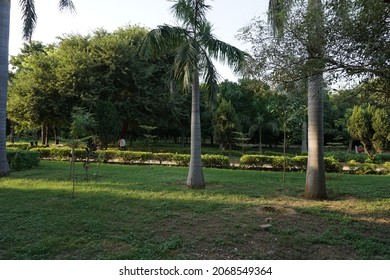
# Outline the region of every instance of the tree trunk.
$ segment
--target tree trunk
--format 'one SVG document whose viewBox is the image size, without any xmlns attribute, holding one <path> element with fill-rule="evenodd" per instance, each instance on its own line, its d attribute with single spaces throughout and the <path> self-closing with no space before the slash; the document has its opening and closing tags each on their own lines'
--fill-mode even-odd
<svg viewBox="0 0 390 280">
<path fill-rule="evenodd" d="M 322 73 L 309 78 L 308 87 L 308 157 L 306 177 L 305 197 L 311 199 L 326 199 L 325 173 L 324 156 L 323 118 L 323 93 L 322 86 L 323 80 Z"/>
<path fill-rule="evenodd" d="M 9 43 L 10 14 L 10 0 L 0 0 L 0 176 L 6 175 L 10 172 L 10 168 L 7 160 L 6 149 L 6 106 L 7 98 L 8 76 L 8 65 Z"/>
<path fill-rule="evenodd" d="M 310 22 L 307 35 L 308 45 L 307 49 L 308 55 L 308 59 L 307 66 L 309 70 L 308 89 L 308 157 L 306 178 L 305 191 L 304 196 L 309 199 L 326 199 L 325 171 L 324 156 L 324 142 L 323 119 L 324 104 L 323 89 L 323 73 L 324 69 L 323 56 L 323 51 L 325 43 L 324 34 L 323 8 L 321 0 L 308 0 L 308 18 Z"/>
<path fill-rule="evenodd" d="M 301 152 L 308 152 L 307 139 L 307 122 L 303 122 L 302 127 L 302 139 Z"/>
<path fill-rule="evenodd" d="M 197 71 L 193 72 L 192 97 L 191 122 L 191 136 L 190 151 L 191 151 L 189 172 L 187 179 L 187 187 L 194 189 L 200 189 L 205 188 L 205 185 L 202 167 L 201 154 L 201 134 L 200 111 L 200 96 L 199 75 Z"/>
<path fill-rule="evenodd" d="M 263 154 L 261 153 L 263 153 L 262 144 L 262 130 L 263 129 L 259 128 L 259 150 L 258 148 L 259 153 Z"/>
<path fill-rule="evenodd" d="M 128 128 L 129 124 L 127 121 L 123 121 L 122 125 L 122 129 L 120 134 L 119 139 L 126 139 L 127 133 Z"/>
<path fill-rule="evenodd" d="M 48 126 L 46 125 L 42 125 L 41 130 L 41 142 L 43 146 L 45 146 L 49 145 L 49 135 Z"/>
<path fill-rule="evenodd" d="M 54 126 L 53 130 L 54 134 L 54 140 L 56 145 L 59 145 L 58 129 L 58 127 L 56 126 Z"/>
</svg>

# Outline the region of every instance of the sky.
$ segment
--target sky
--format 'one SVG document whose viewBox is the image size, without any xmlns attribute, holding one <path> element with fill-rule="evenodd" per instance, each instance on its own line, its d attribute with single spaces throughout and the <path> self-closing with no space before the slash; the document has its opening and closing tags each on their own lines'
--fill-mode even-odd
<svg viewBox="0 0 390 280">
<path fill-rule="evenodd" d="M 111 0 L 107 1 L 97 0 L 72 0 L 76 7 L 76 13 L 71 13 L 67 11 L 60 12 L 58 8 L 58 0 L 36 0 L 36 12 L 38 16 L 38 22 L 32 39 L 48 44 L 56 42 L 58 37 L 67 34 L 77 34 L 86 35 L 99 28 L 103 28 L 108 31 L 112 31 L 130 24 L 143 26 L 152 29 L 161 24 L 175 25 L 176 21 L 169 10 L 173 3 L 167 0 Z M 265 17 L 268 6 L 268 0 L 210 0 L 205 2 L 213 7 L 208 14 L 208 19 L 213 25 L 214 29 L 213 33 L 219 39 L 248 52 L 250 46 L 236 39 L 239 29 L 249 24 L 254 17 L 261 16 Z M 22 22 L 18 1 L 12 0 L 11 5 L 10 55 L 17 55 L 23 43 L 22 36 Z M 234 81 L 238 78 L 224 65 L 218 64 L 217 68 L 222 78 Z"/>
</svg>

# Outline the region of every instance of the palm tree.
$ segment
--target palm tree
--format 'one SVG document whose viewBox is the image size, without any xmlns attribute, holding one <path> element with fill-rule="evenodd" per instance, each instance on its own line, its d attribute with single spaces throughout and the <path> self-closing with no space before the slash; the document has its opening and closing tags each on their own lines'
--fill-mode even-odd
<svg viewBox="0 0 390 280">
<path fill-rule="evenodd" d="M 190 188 L 205 188 L 205 183 L 202 169 L 201 154 L 201 139 L 200 106 L 199 102 L 200 96 L 200 76 L 202 77 L 207 89 L 210 91 L 215 92 L 217 88 L 218 75 L 212 61 L 214 59 L 226 61 L 236 72 L 240 71 L 243 64 L 247 57 L 247 54 L 232 46 L 219 40 L 211 34 L 212 28 L 211 24 L 206 20 L 206 12 L 212 8 L 206 4 L 204 0 L 175 0 L 171 10 L 180 24 L 179 26 L 162 25 L 155 29 L 150 31 L 145 38 L 140 52 L 146 57 L 155 58 L 170 54 L 174 55 L 174 61 L 172 69 L 173 78 L 181 83 L 184 88 L 192 87 L 191 131 L 191 153 L 190 166 L 186 184 Z"/>
<path fill-rule="evenodd" d="M 10 21 L 10 10 L 11 0 L 0 0 L 0 176 L 8 174 L 10 170 L 7 160 L 6 153 L 6 110 L 7 96 L 8 74 L 9 37 Z M 23 25 L 23 36 L 25 40 L 30 40 L 34 29 L 36 25 L 37 17 L 33 0 L 20 0 L 19 3 L 22 11 Z M 59 6 L 60 10 L 67 8 L 74 10 L 74 6 L 72 0 L 59 0 Z"/>
<path fill-rule="evenodd" d="M 323 74 L 324 70 L 323 57 L 323 51 L 325 43 L 323 37 L 323 8 L 321 0 L 308 0 L 307 9 L 307 14 L 310 24 L 307 30 L 307 54 L 308 60 L 307 64 L 308 74 L 308 156 L 305 191 L 305 197 L 311 199 L 322 199 L 326 198 L 325 170 L 324 161 L 323 115 Z M 271 24 L 274 28 L 274 34 L 277 36 L 283 36 L 283 29 L 287 15 L 293 4 L 293 0 L 269 0 L 269 17 Z"/>
</svg>

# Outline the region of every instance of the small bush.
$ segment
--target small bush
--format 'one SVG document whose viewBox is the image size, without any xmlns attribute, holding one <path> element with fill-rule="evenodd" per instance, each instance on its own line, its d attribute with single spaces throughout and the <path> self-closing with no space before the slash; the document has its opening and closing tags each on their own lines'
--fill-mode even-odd
<svg viewBox="0 0 390 280">
<path fill-rule="evenodd" d="M 40 161 L 39 154 L 40 153 L 35 152 L 18 149 L 10 149 L 12 150 L 7 150 L 7 159 L 9 163 L 11 170 L 15 171 L 19 171 L 33 168 L 38 166 Z"/>
<path fill-rule="evenodd" d="M 122 161 L 128 163 L 145 163 L 152 159 L 152 155 L 154 155 L 150 152 L 139 152 L 125 151 L 121 151 L 123 152 L 119 152 L 118 155 L 117 155 L 121 162 Z"/>
<path fill-rule="evenodd" d="M 283 169 L 284 160 L 285 160 L 283 156 L 275 156 L 253 155 L 246 155 L 240 158 L 240 163 L 243 168 L 256 169 L 270 168 L 274 170 L 279 170 Z M 293 157 L 286 157 L 286 169 L 295 170 L 305 170 L 307 162 L 307 156 L 297 156 Z M 341 166 L 337 160 L 331 157 L 324 158 L 325 164 L 325 168 L 326 172 L 338 172 L 341 170 Z"/>
<path fill-rule="evenodd" d="M 7 143 L 6 146 L 8 148 L 12 148 L 24 150 L 28 150 L 29 146 L 29 144 L 25 143 Z"/>
<path fill-rule="evenodd" d="M 153 156 L 153 160 L 155 160 L 159 162 L 161 164 L 163 163 L 161 162 L 172 161 L 173 159 L 173 154 L 171 153 L 154 153 Z"/>
<path fill-rule="evenodd" d="M 270 156 L 260 155 L 245 155 L 240 158 L 240 165 L 244 168 L 254 169 L 258 169 L 262 168 L 266 165 L 271 165 L 272 163 Z"/>
<path fill-rule="evenodd" d="M 379 163 L 383 163 L 390 162 L 390 154 L 378 154 L 377 153 L 376 158 Z"/>
<path fill-rule="evenodd" d="M 373 174 L 377 174 L 377 165 L 372 163 L 360 163 L 354 160 L 352 160 L 347 163 L 347 164 L 349 168 L 348 173 L 351 174 L 364 175 Z"/>
<path fill-rule="evenodd" d="M 190 155 L 186 154 L 174 154 L 172 158 L 176 163 L 177 165 L 182 166 L 189 166 L 190 159 Z"/>
<path fill-rule="evenodd" d="M 273 169 L 276 170 L 283 170 L 283 169 L 285 165 L 286 169 L 291 169 L 289 163 L 290 165 L 290 159 L 289 157 L 279 156 L 270 156 L 271 163 L 270 163 Z"/>
<path fill-rule="evenodd" d="M 291 158 L 291 165 L 292 169 L 305 170 L 307 166 L 307 156 L 296 156 Z"/>
<path fill-rule="evenodd" d="M 341 164 L 334 158 L 332 157 L 326 157 L 324 158 L 325 164 L 325 168 L 326 172 L 331 172 L 329 173 L 336 172 L 340 172 L 342 168 Z"/>
<path fill-rule="evenodd" d="M 203 166 L 207 167 L 222 168 L 229 168 L 230 166 L 230 162 L 228 157 L 227 156 L 217 155 L 202 155 L 201 157 Z"/>
<path fill-rule="evenodd" d="M 386 173 L 390 173 L 390 161 L 386 162 L 382 165 L 382 166 L 385 172 Z"/>
<path fill-rule="evenodd" d="M 32 151 L 33 151 L 38 153 L 41 159 L 50 158 L 51 153 L 51 149 L 47 148 L 33 148 L 29 150 Z"/>
<path fill-rule="evenodd" d="M 96 152 L 97 154 L 97 161 L 103 163 L 107 163 L 107 162 L 112 160 L 118 157 L 118 154 L 121 152 L 117 150 L 100 150 Z"/>
<path fill-rule="evenodd" d="M 65 148 L 65 147 L 63 148 L 48 148 L 49 152 L 50 150 L 49 156 L 51 159 L 62 160 L 66 160 L 70 159 L 71 155 L 71 149 L 69 148 Z"/>
</svg>

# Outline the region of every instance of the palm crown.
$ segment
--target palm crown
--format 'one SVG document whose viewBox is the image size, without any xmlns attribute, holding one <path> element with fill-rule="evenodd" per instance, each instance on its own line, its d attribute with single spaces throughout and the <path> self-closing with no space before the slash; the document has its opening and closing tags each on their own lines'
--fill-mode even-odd
<svg viewBox="0 0 390 280">
<path fill-rule="evenodd" d="M 202 74 L 205 84 L 210 87 L 216 84 L 218 79 L 218 75 L 212 59 L 223 61 L 233 68 L 235 72 L 240 72 L 248 55 L 237 48 L 219 40 L 212 33 L 212 25 L 206 18 L 206 12 L 212 8 L 204 3 L 206 1 L 192 0 L 177 0 L 171 8 L 172 12 L 179 22 L 181 26 L 162 25 L 151 31 L 145 39 L 140 52 L 147 57 L 159 57 L 173 53 L 174 57 L 173 72 L 175 80 L 183 82 L 184 86 L 188 86 L 192 83 L 191 76 L 194 71 L 198 71 Z"/>
</svg>

